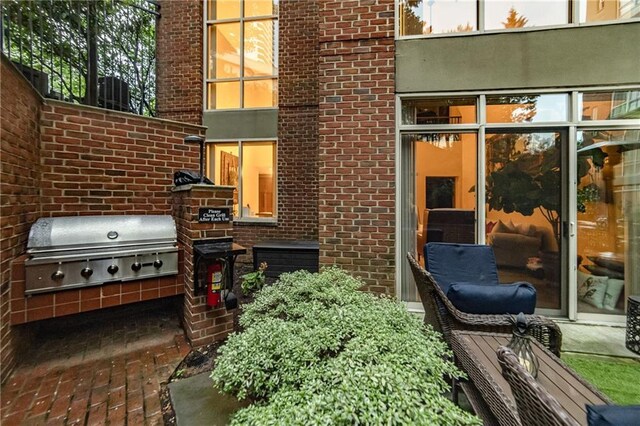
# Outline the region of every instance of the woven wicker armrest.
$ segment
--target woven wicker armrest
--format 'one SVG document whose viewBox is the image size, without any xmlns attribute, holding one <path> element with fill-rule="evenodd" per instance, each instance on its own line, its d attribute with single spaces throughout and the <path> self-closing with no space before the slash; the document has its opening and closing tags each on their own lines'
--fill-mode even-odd
<svg viewBox="0 0 640 426">
<path fill-rule="evenodd" d="M 504 314 L 495 315 L 466 313 L 459 310 L 452 304 L 429 272 L 422 268 L 411 253 L 407 255 L 425 310 L 425 321 L 430 323 L 444 334 L 445 338 L 450 345 L 450 334 L 452 330 L 484 331 L 499 333 L 511 333 L 512 327 L 510 320 L 510 315 Z M 551 319 L 538 315 L 527 315 L 530 325 L 529 333 L 552 352 L 556 355 L 560 355 L 562 340 L 561 330 Z"/>
</svg>

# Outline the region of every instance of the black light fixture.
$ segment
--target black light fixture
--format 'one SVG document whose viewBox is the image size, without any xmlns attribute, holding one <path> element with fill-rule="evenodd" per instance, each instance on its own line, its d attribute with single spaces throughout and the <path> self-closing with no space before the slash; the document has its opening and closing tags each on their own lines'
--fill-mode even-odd
<svg viewBox="0 0 640 426">
<path fill-rule="evenodd" d="M 184 142 L 189 144 L 196 143 L 200 144 L 200 155 L 199 162 L 200 170 L 199 168 L 200 179 L 200 183 L 204 183 L 204 144 L 205 140 L 201 137 L 196 135 L 189 135 L 184 138 Z"/>
<path fill-rule="evenodd" d="M 511 340 L 507 346 L 514 352 L 518 359 L 518 362 L 535 378 L 537 377 L 539 368 L 539 362 L 536 355 L 534 353 L 531 344 L 531 336 L 527 333 L 530 325 L 525 315 L 521 312 L 515 317 L 511 316 L 510 319 L 513 325 L 513 332 Z"/>
</svg>

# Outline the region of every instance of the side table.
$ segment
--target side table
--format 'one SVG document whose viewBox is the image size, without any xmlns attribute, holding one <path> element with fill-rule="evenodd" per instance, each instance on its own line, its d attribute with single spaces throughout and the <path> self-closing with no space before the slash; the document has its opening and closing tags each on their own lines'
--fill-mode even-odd
<svg viewBox="0 0 640 426">
<path fill-rule="evenodd" d="M 625 345 L 630 350 L 640 355 L 640 296 L 628 296 L 627 315 L 627 321 Z"/>
</svg>

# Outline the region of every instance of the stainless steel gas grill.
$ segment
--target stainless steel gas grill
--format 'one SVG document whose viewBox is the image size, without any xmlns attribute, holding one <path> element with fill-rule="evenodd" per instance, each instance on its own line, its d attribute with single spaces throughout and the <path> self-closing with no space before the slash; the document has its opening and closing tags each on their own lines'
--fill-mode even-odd
<svg viewBox="0 0 640 426">
<path fill-rule="evenodd" d="M 110 215 L 108 216 L 84 216 L 45 218 L 38 219 L 30 230 L 26 252 L 31 256 L 26 261 L 26 294 L 55 291 L 121 281 L 126 281 L 178 274 L 178 255 L 176 226 L 172 216 L 152 215 Z"/>
</svg>

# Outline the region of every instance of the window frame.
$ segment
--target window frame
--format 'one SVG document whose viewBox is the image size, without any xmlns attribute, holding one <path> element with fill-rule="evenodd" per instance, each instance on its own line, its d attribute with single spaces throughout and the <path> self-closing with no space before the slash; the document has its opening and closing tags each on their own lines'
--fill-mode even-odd
<svg viewBox="0 0 640 426">
<path fill-rule="evenodd" d="M 432 38 L 455 37 L 461 37 L 485 34 L 517 33 L 522 32 L 541 31 L 560 28 L 610 25 L 623 24 L 631 22 L 640 22 L 640 18 L 631 18 L 584 22 L 580 22 L 580 13 L 586 6 L 587 0 L 567 0 L 568 14 L 568 22 L 564 24 L 557 24 L 527 27 L 506 29 L 485 29 L 485 3 L 489 0 L 476 0 L 476 13 L 477 19 L 475 31 L 452 33 L 404 35 L 400 35 L 400 4 L 402 0 L 394 0 L 394 34 L 396 40 L 406 40 Z"/>
<path fill-rule="evenodd" d="M 275 25 L 273 36 L 275 41 L 279 35 L 279 13 L 267 15 L 244 17 L 245 4 L 244 0 L 239 0 L 240 6 L 240 16 L 237 18 L 231 18 L 211 20 L 208 19 L 208 10 L 209 0 L 203 0 L 203 11 L 203 112 L 220 111 L 266 110 L 278 108 L 278 98 L 279 66 L 276 66 L 276 71 L 273 75 L 267 76 L 262 76 L 244 77 L 244 22 L 271 20 Z M 225 23 L 238 23 L 240 28 L 240 37 L 239 35 L 240 49 L 239 61 L 240 67 L 240 76 L 237 78 L 208 78 L 208 58 L 209 54 L 208 35 L 208 31 L 209 27 L 215 24 L 223 24 Z M 275 81 L 276 95 L 276 101 L 275 105 L 267 107 L 256 107 L 244 108 L 244 81 L 271 80 Z M 236 108 L 208 108 L 209 84 L 218 82 L 239 82 L 240 90 L 239 95 L 240 107 Z M 278 64 L 278 51 L 274 51 L 273 60 Z"/>
<path fill-rule="evenodd" d="M 205 143 L 206 147 L 206 170 L 210 170 L 211 166 L 215 169 L 215 153 L 212 161 L 209 151 L 216 145 L 228 145 L 238 147 L 238 214 L 233 216 L 233 223 L 240 223 L 276 224 L 278 220 L 278 141 L 276 138 L 252 138 L 250 139 L 207 139 Z M 244 144 L 249 145 L 253 143 L 271 143 L 273 147 L 274 158 L 273 159 L 274 193 L 274 211 L 272 217 L 243 217 L 242 214 L 243 199 L 242 195 L 243 173 L 243 159 L 244 155 L 243 148 Z M 214 175 L 213 180 L 214 184 L 218 184 Z"/>
</svg>

